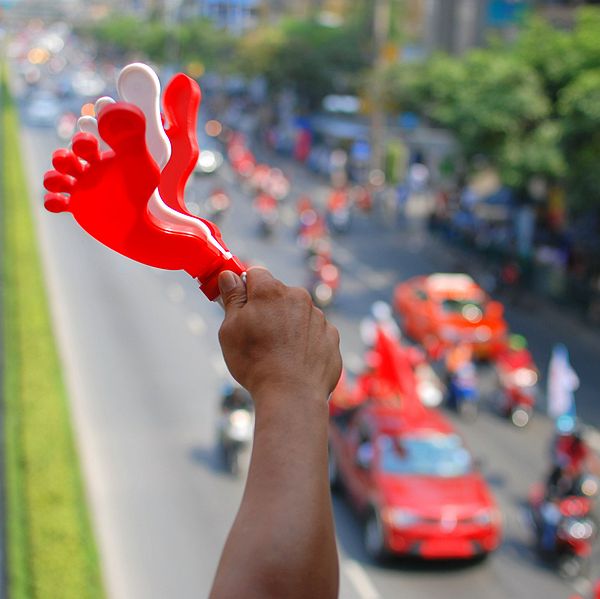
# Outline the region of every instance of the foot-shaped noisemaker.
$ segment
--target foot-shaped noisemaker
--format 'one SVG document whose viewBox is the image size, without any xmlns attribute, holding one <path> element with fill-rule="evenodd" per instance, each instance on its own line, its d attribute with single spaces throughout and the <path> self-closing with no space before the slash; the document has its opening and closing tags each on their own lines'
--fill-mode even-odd
<svg viewBox="0 0 600 599">
<path fill-rule="evenodd" d="M 139 262 L 160 268 L 172 270 L 182 269 L 200 281 L 202 290 L 212 301 L 219 296 L 217 277 L 222 270 L 232 270 L 240 275 L 244 269 L 237 259 L 214 239 L 207 227 L 198 226 L 198 222 L 165 206 L 156 191 L 160 180 L 160 171 L 146 144 L 146 124 L 144 116 L 139 108 L 130 104 L 117 103 L 104 105 L 97 121 L 99 136 L 112 150 L 100 152 L 98 139 L 90 132 L 79 132 L 73 137 L 72 150 L 60 149 L 53 154 L 53 169 L 44 175 L 44 185 L 49 192 L 45 199 L 45 207 L 52 212 L 71 212 L 79 224 L 96 239 L 116 251 Z"/>
<path fill-rule="evenodd" d="M 145 64 L 135 63 L 127 66 L 119 73 L 117 85 L 121 99 L 137 106 L 141 109 L 146 119 L 146 141 L 149 151 L 161 169 L 159 193 L 151 202 L 151 210 L 165 220 L 177 223 L 183 221 L 201 228 L 215 246 L 224 252 L 228 250 L 216 225 L 189 212 L 185 203 L 184 195 L 187 182 L 197 162 L 199 150 L 196 137 L 197 117 L 201 96 L 201 92 L 197 83 L 182 73 L 175 75 L 167 86 L 163 99 L 164 115 L 168 122 L 168 130 L 164 130 L 164 123 L 160 113 L 160 83 L 155 72 Z M 93 134 L 99 138 L 99 146 L 101 150 L 109 149 L 99 136 L 96 118 L 85 116 L 78 120 L 79 129 Z M 95 103 L 95 114 L 99 115 L 103 107 L 116 100 L 104 96 Z M 184 218 L 171 212 L 168 208 L 180 213 Z M 189 217 L 196 222 L 191 223 Z"/>
</svg>

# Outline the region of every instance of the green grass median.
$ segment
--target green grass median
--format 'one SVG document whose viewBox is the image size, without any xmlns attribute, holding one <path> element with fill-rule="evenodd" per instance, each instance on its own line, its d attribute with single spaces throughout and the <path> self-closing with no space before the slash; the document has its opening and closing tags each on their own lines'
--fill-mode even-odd
<svg viewBox="0 0 600 599">
<path fill-rule="evenodd" d="M 0 63 L 0 208 L 2 271 L 3 415 L 3 447 L 8 597 L 12 599 L 100 599 L 103 595 L 96 548 L 92 534 L 72 431 L 69 408 L 53 333 L 19 145 L 19 128 L 17 111 L 6 86 L 6 70 Z"/>
</svg>

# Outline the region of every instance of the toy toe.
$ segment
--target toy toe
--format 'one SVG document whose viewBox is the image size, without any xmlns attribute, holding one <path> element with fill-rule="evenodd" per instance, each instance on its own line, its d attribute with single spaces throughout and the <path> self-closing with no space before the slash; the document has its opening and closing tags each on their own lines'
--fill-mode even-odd
<svg viewBox="0 0 600 599">
<path fill-rule="evenodd" d="M 100 157 L 98 143 L 98 139 L 92 134 L 88 132 L 79 132 L 74 135 L 72 144 L 73 152 L 79 157 L 89 163 L 96 162 Z"/>
<path fill-rule="evenodd" d="M 145 148 L 145 120 L 142 111 L 134 105 L 119 102 L 104 107 L 98 121 L 99 133 L 103 140 L 112 148 L 117 152 L 130 149 L 134 146 L 141 148 Z"/>
<path fill-rule="evenodd" d="M 75 182 L 75 178 L 63 174 L 55 170 L 50 170 L 44 174 L 43 184 L 46 189 L 51 192 L 62 193 L 71 191 L 72 188 Z"/>
<path fill-rule="evenodd" d="M 103 96 L 96 101 L 94 107 L 95 113 L 97 118 L 99 116 L 104 107 L 115 103 L 115 100 L 111 97 L 107 96 Z"/>
<path fill-rule="evenodd" d="M 52 164 L 57 171 L 65 175 L 76 177 L 83 172 L 83 167 L 78 157 L 69 150 L 62 148 L 55 151 L 52 156 Z"/>
<path fill-rule="evenodd" d="M 195 81 L 182 73 L 179 73 L 173 77 L 165 89 L 163 100 L 163 107 L 168 121 L 170 125 L 175 125 L 182 128 L 187 128 L 189 123 L 193 127 L 194 135 L 197 114 L 201 99 L 201 92 L 199 87 Z"/>
<path fill-rule="evenodd" d="M 47 193 L 45 197 L 44 205 L 47 210 L 54 213 L 58 213 L 62 212 L 69 211 L 69 198 L 65 196 L 58 193 Z"/>
</svg>

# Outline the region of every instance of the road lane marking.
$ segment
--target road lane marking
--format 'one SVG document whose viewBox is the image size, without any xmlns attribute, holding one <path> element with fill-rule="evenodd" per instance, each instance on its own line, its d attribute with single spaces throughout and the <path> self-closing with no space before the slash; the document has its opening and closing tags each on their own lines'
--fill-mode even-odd
<svg viewBox="0 0 600 599">
<path fill-rule="evenodd" d="M 354 560 L 346 559 L 343 563 L 343 570 L 355 589 L 361 599 L 381 599 L 381 596 L 374 586 L 368 575 L 362 566 Z"/>
</svg>

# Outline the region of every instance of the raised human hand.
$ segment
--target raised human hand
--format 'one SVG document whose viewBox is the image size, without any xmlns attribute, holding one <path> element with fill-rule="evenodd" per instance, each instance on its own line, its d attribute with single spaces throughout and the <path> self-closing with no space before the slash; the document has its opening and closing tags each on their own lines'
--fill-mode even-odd
<svg viewBox="0 0 600 599">
<path fill-rule="evenodd" d="M 315 307 L 307 291 L 301 288 L 287 287 L 262 268 L 248 269 L 246 286 L 236 274 L 224 272 L 220 274 L 221 295 L 226 313 L 219 335 L 225 361 L 233 377 L 250 392 L 257 402 L 266 397 L 274 397 L 277 404 L 282 405 L 289 401 L 297 403 L 304 400 L 325 402 L 339 379 L 341 368 L 338 331 L 325 320 L 323 312 Z"/>
</svg>

